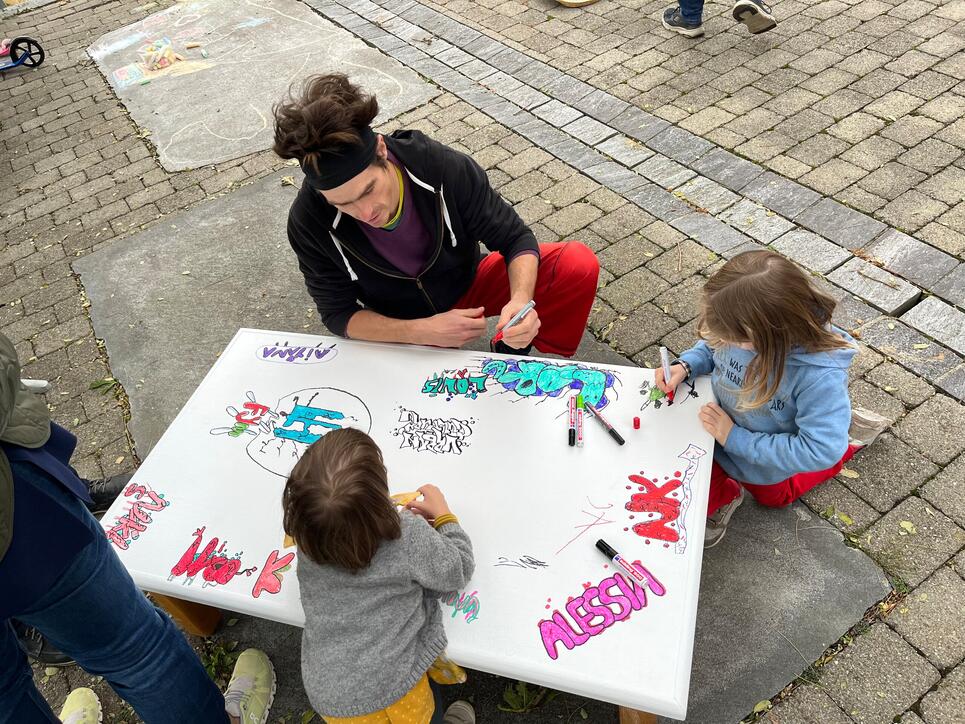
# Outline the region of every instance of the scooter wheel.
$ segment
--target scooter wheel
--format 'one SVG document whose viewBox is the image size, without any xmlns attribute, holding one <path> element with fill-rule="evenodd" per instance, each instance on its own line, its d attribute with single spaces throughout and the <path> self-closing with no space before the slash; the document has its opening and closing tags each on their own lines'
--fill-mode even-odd
<svg viewBox="0 0 965 724">
<path fill-rule="evenodd" d="M 15 64 L 22 56 L 26 56 L 21 64 L 28 67 L 36 67 L 43 63 L 45 57 L 45 53 L 38 41 L 28 37 L 18 37 L 13 39 L 10 45 L 10 58 Z"/>
</svg>

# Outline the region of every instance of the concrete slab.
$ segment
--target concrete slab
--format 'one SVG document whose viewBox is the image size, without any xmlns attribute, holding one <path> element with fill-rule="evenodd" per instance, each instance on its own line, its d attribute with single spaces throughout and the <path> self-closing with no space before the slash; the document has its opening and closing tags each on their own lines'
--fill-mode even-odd
<svg viewBox="0 0 965 724">
<path fill-rule="evenodd" d="M 290 84 L 318 72 L 343 72 L 378 97 L 381 111 L 379 118 L 382 122 L 431 100 L 439 91 L 407 68 L 324 19 L 296 0 L 267 0 L 259 4 L 229 0 L 202 0 L 180 3 L 99 38 L 88 50 L 137 124 L 148 131 L 164 168 L 175 171 L 229 160 L 271 147 L 273 135 L 272 106 L 284 97 Z"/>
<path fill-rule="evenodd" d="M 96 335 L 105 340 L 114 375 L 124 386 L 131 401 L 131 429 L 139 455 L 147 454 L 239 326 L 246 326 L 326 333 L 306 292 L 285 234 L 285 220 L 295 190 L 279 183 L 285 171 L 188 210 L 161 224 L 114 243 L 74 263 L 90 301 Z M 704 566 L 694 659 L 689 723 L 739 721 L 757 702 L 778 692 L 862 616 L 867 606 L 884 596 L 887 587 L 878 568 L 861 552 L 843 545 L 840 532 L 799 505 L 785 510 L 764 509 L 749 501 L 739 510 L 723 543 L 708 552 Z M 300 686 L 297 632 L 289 627 L 245 618 L 221 635 L 249 646 L 261 646 L 272 656 L 284 687 L 278 702 L 278 715 L 309 708 Z M 472 696 L 484 722 L 516 722 L 518 715 L 498 711 L 505 679 L 471 671 L 469 684 L 447 691 L 447 698 Z M 615 707 L 563 695 L 525 717 L 528 722 L 575 720 L 582 705 L 591 721 L 607 723 L 616 721 Z M 585 360 L 617 365 L 630 362 L 587 334 L 576 356 Z"/>
</svg>

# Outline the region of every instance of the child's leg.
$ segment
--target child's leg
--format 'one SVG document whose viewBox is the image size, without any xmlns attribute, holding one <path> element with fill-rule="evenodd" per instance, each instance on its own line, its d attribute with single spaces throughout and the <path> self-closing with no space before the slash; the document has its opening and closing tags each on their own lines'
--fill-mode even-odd
<svg viewBox="0 0 965 724">
<path fill-rule="evenodd" d="M 700 25 L 702 21 L 702 13 L 704 4 L 703 0 L 678 0 L 681 17 L 687 22 L 696 25 Z"/>
<path fill-rule="evenodd" d="M 769 507 L 784 507 L 795 501 L 809 491 L 837 474 L 848 460 L 859 450 L 861 446 L 850 445 L 839 462 L 826 470 L 796 474 L 781 482 L 771 485 L 757 485 L 746 483 L 741 483 L 746 490 L 751 493 L 759 504 Z"/>
<path fill-rule="evenodd" d="M 709 517 L 722 507 L 736 499 L 741 494 L 741 485 L 728 476 L 715 460 L 712 465 L 707 514 Z"/>
</svg>

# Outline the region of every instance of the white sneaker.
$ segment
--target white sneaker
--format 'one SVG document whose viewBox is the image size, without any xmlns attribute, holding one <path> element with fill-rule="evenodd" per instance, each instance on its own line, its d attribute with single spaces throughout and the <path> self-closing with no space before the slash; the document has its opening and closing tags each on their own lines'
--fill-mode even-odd
<svg viewBox="0 0 965 724">
<path fill-rule="evenodd" d="M 276 688 L 276 679 L 274 669 L 267 655 L 262 651 L 252 648 L 244 651 L 238 658 L 229 684 L 224 694 L 225 710 L 228 714 L 239 718 L 242 724 L 266 724 Z"/>
<path fill-rule="evenodd" d="M 78 688 L 71 691 L 65 701 L 59 717 L 63 724 L 100 724 L 102 720 L 102 709 L 97 695 L 90 688 Z"/>
<path fill-rule="evenodd" d="M 760 0 L 736 0 L 732 12 L 733 16 L 736 21 L 744 24 L 752 34 L 759 34 L 772 29 L 778 25 L 770 7 Z"/>
<path fill-rule="evenodd" d="M 725 534 L 730 519 L 736 510 L 742 503 L 744 499 L 744 491 L 741 487 L 739 496 L 729 503 L 721 507 L 712 515 L 707 518 L 705 532 L 704 549 L 709 548 L 714 546 L 722 540 Z"/>
</svg>

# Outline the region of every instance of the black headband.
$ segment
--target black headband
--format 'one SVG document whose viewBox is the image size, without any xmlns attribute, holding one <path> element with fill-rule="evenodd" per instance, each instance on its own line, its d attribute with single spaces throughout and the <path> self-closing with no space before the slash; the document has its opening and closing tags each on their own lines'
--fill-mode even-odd
<svg viewBox="0 0 965 724">
<path fill-rule="evenodd" d="M 316 189 L 324 191 L 338 187 L 355 177 L 371 164 L 376 154 L 377 135 L 367 126 L 359 131 L 361 144 L 346 144 L 330 150 L 315 153 L 316 164 L 307 163 L 303 158 L 301 166 L 309 185 Z"/>
</svg>

